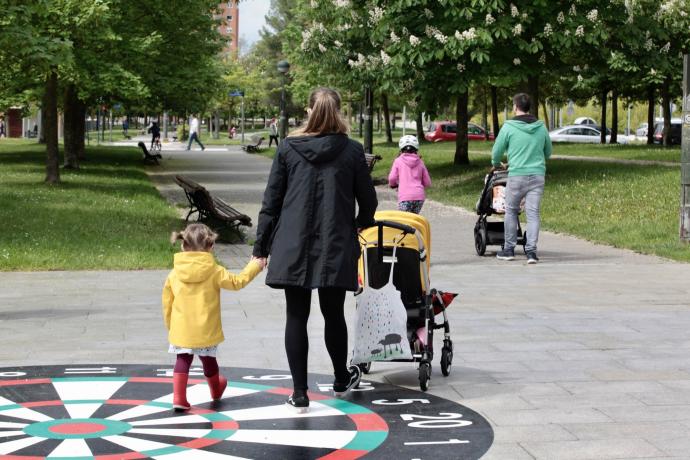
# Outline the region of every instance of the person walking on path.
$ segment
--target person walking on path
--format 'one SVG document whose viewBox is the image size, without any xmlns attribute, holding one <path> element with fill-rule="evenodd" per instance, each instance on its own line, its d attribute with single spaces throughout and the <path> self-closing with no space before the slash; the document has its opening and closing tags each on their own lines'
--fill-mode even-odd
<svg viewBox="0 0 690 460">
<path fill-rule="evenodd" d="M 150 150 L 153 150 L 154 146 L 157 142 L 160 142 L 160 128 L 157 123 L 158 122 L 152 121 L 147 131 L 152 135 Z"/>
<path fill-rule="evenodd" d="M 212 252 L 217 235 L 204 224 L 191 224 L 181 233 L 173 232 L 171 241 L 181 240 L 181 252 L 174 255 L 174 268 L 167 277 L 162 296 L 164 323 L 169 332 L 169 352 L 177 355 L 173 376 L 173 409 L 178 410 L 189 410 L 191 406 L 185 397 L 190 366 L 195 354 L 200 357 L 213 401 L 220 399 L 227 385 L 227 379 L 220 374 L 216 359 L 217 347 L 224 339 L 221 322 L 220 303 L 220 289 L 239 290 L 248 284 L 263 268 L 262 261 L 253 258 L 239 275 L 231 274 L 224 268 L 216 264 Z"/>
<path fill-rule="evenodd" d="M 6 139 L 6 129 L 5 122 L 4 118 L 0 118 L 0 138 L 5 137 Z"/>
<path fill-rule="evenodd" d="M 347 330 L 344 314 L 345 292 L 357 290 L 357 263 L 360 253 L 357 229 L 372 225 L 374 213 L 378 204 L 374 187 L 367 166 L 362 145 L 347 137 L 348 127 L 340 112 L 340 95 L 330 88 L 318 88 L 310 94 L 307 122 L 279 144 L 272 166 L 259 217 L 253 255 L 260 258 L 271 256 L 265 283 L 273 288 L 284 289 L 287 307 L 286 311 L 285 346 L 294 388 L 286 403 L 299 412 L 308 412 L 307 379 L 308 339 L 307 326 L 313 289 L 318 289 L 320 308 L 325 320 L 325 342 L 334 370 L 333 392 L 340 397 L 358 385 L 361 375 L 358 366 L 347 366 L 348 345 Z M 359 207 L 359 214 L 355 216 L 356 203 Z"/>
<path fill-rule="evenodd" d="M 190 131 L 188 145 L 186 150 L 190 150 L 192 142 L 195 141 L 197 142 L 203 151 L 205 148 L 199 138 L 199 122 L 198 118 L 193 114 L 190 123 Z"/>
<path fill-rule="evenodd" d="M 400 153 L 394 162 L 388 177 L 389 185 L 394 188 L 398 187 L 398 209 L 401 211 L 411 212 L 416 214 L 420 213 L 425 200 L 425 189 L 431 185 L 431 180 L 427 169 L 418 153 L 419 143 L 415 135 L 407 135 L 400 138 L 399 143 Z"/>
<path fill-rule="evenodd" d="M 272 118 L 269 125 L 269 147 L 271 147 L 274 140 L 277 148 L 279 144 L 278 132 L 278 128 L 277 123 L 275 118 Z"/>
<path fill-rule="evenodd" d="M 506 121 L 500 131 L 492 150 L 492 169 L 500 168 L 504 152 L 508 156 L 508 178 L 505 193 L 506 207 L 504 233 L 505 241 L 503 249 L 497 253 L 497 258 L 503 260 L 513 260 L 517 237 L 518 216 L 521 202 L 524 198 L 527 218 L 526 241 L 525 249 L 529 264 L 538 263 L 537 246 L 540 224 L 540 206 L 544 190 L 545 178 L 545 160 L 551 156 L 552 146 L 548 132 L 543 122 L 529 113 L 531 102 L 528 94 L 520 93 L 513 97 L 513 110 L 516 116 L 511 120 Z"/>
</svg>

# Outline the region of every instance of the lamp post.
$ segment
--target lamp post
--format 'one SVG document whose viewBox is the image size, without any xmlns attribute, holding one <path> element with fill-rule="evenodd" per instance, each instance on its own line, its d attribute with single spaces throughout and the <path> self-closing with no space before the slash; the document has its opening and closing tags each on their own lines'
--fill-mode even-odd
<svg viewBox="0 0 690 460">
<path fill-rule="evenodd" d="M 290 65 L 287 61 L 283 60 L 277 63 L 277 67 L 278 71 L 282 74 L 282 84 L 280 106 L 280 123 L 279 132 L 280 140 L 282 140 L 286 137 L 287 133 L 288 121 L 286 104 L 285 90 L 286 78 L 288 71 L 289 73 Z"/>
</svg>

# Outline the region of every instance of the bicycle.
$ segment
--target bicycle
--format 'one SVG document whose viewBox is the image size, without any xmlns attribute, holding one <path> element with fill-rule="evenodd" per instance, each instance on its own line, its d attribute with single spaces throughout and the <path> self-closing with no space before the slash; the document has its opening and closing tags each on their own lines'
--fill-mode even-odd
<svg viewBox="0 0 690 460">
<path fill-rule="evenodd" d="M 160 138 L 156 137 L 154 140 L 151 147 L 150 151 L 151 155 L 160 154 L 162 147 L 160 142 Z"/>
</svg>

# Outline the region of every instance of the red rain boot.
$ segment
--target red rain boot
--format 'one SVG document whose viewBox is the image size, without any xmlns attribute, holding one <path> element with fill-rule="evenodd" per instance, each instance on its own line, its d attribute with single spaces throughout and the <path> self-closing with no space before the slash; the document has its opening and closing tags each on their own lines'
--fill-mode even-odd
<svg viewBox="0 0 690 460">
<path fill-rule="evenodd" d="M 213 400 L 220 400 L 227 386 L 227 379 L 219 373 L 211 377 L 207 377 L 207 380 L 211 395 Z"/>
<path fill-rule="evenodd" d="M 188 377 L 188 373 L 173 373 L 173 409 L 177 411 L 189 410 L 191 406 L 187 400 L 186 395 Z"/>
</svg>

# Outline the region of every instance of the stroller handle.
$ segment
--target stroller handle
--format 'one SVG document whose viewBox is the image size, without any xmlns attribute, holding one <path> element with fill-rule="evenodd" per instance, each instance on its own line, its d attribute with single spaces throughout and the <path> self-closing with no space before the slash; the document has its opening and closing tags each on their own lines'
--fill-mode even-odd
<svg viewBox="0 0 690 460">
<path fill-rule="evenodd" d="M 384 221 L 375 221 L 374 225 L 380 228 L 387 227 L 397 229 L 409 234 L 415 234 L 416 229 L 410 226 L 396 222 L 383 220 Z"/>
</svg>

